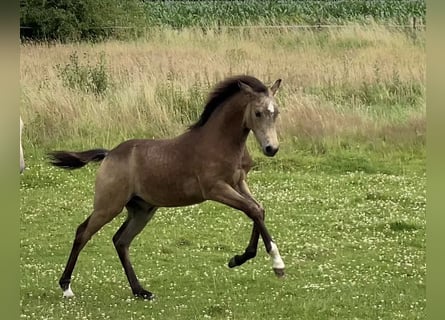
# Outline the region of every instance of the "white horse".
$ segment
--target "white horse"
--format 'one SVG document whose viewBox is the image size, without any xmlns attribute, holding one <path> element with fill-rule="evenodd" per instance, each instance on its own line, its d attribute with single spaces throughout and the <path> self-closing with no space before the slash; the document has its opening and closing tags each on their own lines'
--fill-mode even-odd
<svg viewBox="0 0 445 320">
<path fill-rule="evenodd" d="M 22 132 L 23 126 L 23 122 L 20 115 L 20 173 L 24 172 L 25 166 L 23 151 L 21 139 Z"/>
</svg>

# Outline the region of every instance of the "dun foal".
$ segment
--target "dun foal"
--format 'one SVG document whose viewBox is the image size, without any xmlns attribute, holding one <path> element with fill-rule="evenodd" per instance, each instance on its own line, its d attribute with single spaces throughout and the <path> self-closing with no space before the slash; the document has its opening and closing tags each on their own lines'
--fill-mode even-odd
<svg viewBox="0 0 445 320">
<path fill-rule="evenodd" d="M 265 155 L 274 157 L 279 147 L 275 125 L 279 110 L 274 96 L 281 83 L 281 79 L 277 80 L 270 88 L 252 76 L 243 75 L 229 78 L 218 84 L 210 94 L 206 105 L 198 121 L 183 134 L 174 138 L 162 140 L 136 139 L 126 141 L 111 150 L 97 149 L 80 152 L 55 151 L 50 153 L 53 165 L 68 169 L 80 168 L 91 161 L 102 161 L 97 173 L 95 185 L 94 208 L 92 214 L 78 227 L 70 255 L 59 283 L 65 297 L 74 296 L 70 286 L 72 273 L 81 250 L 95 233 L 119 214 L 126 206 L 129 216 L 113 237 L 114 244 L 134 295 L 146 299 L 153 299 L 153 294 L 142 287 L 133 269 L 129 256 L 129 246 L 135 236 L 141 232 L 159 207 L 171 207 L 192 205 L 208 200 L 216 201 L 242 211 L 253 220 L 253 228 L 249 244 L 243 254 L 234 256 L 228 263 L 229 267 L 239 266 L 256 255 L 259 236 L 263 239 L 266 250 L 271 256 L 273 269 L 277 276 L 283 276 L 285 267 L 277 247 L 266 228 L 264 220 L 264 210 L 251 194 L 245 180 L 251 165 L 251 160 L 245 145 L 249 132 L 253 132 Z"/>
</svg>

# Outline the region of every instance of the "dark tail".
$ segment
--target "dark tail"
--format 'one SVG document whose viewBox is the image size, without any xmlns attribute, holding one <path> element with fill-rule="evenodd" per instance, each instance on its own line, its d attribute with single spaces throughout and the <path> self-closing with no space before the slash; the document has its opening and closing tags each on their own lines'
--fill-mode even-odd
<svg viewBox="0 0 445 320">
<path fill-rule="evenodd" d="M 94 149 L 86 151 L 79 152 L 59 151 L 55 151 L 48 153 L 48 156 L 52 165 L 66 169 L 75 169 L 80 168 L 92 161 L 99 162 L 104 159 L 107 155 L 109 151 L 105 149 Z"/>
</svg>

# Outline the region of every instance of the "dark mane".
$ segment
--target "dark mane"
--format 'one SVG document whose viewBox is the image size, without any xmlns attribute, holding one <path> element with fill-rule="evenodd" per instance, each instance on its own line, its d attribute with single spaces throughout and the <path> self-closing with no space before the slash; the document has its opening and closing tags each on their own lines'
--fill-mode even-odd
<svg viewBox="0 0 445 320">
<path fill-rule="evenodd" d="M 201 115 L 197 122 L 190 126 L 189 129 L 201 127 L 206 123 L 214 111 L 225 101 L 241 90 L 238 83 L 240 81 L 250 86 L 254 91 L 258 92 L 262 92 L 266 93 L 268 89 L 261 81 L 254 77 L 246 75 L 238 75 L 226 79 L 222 81 L 216 85 L 214 90 L 209 94 L 207 102 Z"/>
</svg>

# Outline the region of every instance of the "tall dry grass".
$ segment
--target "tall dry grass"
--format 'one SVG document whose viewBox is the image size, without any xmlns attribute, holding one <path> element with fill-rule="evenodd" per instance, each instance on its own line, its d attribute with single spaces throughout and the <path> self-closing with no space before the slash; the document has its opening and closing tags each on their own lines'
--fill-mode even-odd
<svg viewBox="0 0 445 320">
<path fill-rule="evenodd" d="M 22 44 L 20 69 L 22 94 L 21 113 L 26 124 L 25 136 L 28 143 L 45 147 L 71 144 L 82 146 L 102 145 L 110 147 L 122 140 L 134 137 L 166 137 L 178 134 L 199 116 L 209 91 L 214 84 L 230 74 L 250 73 L 268 84 L 281 77 L 284 83 L 278 96 L 282 109 L 279 132 L 283 140 L 309 147 L 314 146 L 361 144 L 405 146 L 423 146 L 425 137 L 425 36 L 423 30 L 414 33 L 387 28 L 377 25 L 364 27 L 356 25 L 322 31 L 256 30 L 227 30 L 203 32 L 199 29 L 174 30 L 165 28 L 150 32 L 145 38 L 130 42 L 109 41 L 104 43 L 52 44 Z M 79 64 L 95 66 L 101 54 L 105 55 L 107 77 L 110 82 L 106 91 L 101 96 L 68 87 L 64 83 L 56 66 L 66 66 L 74 51 L 79 55 Z"/>
</svg>

